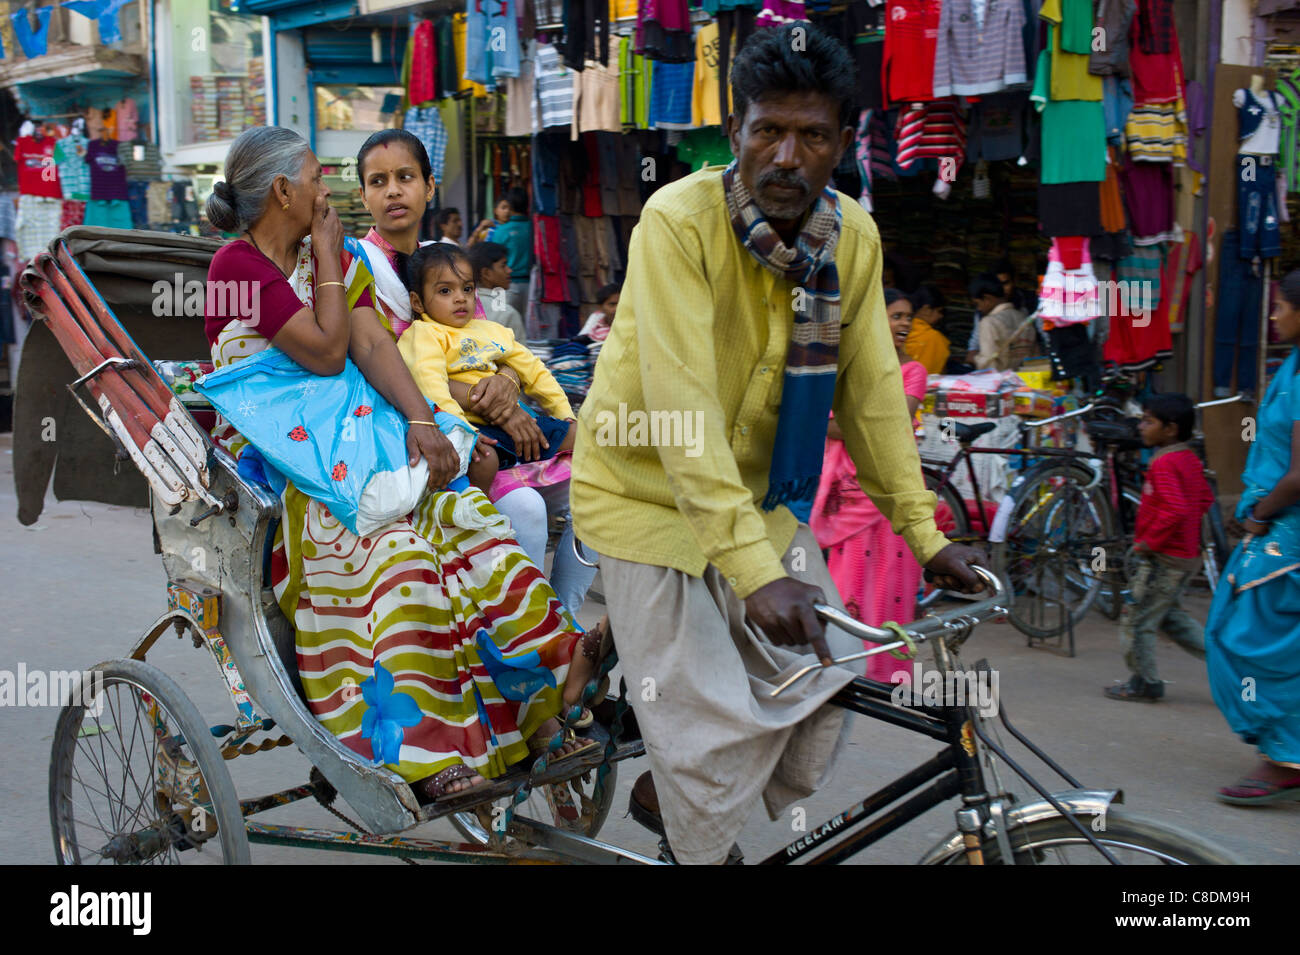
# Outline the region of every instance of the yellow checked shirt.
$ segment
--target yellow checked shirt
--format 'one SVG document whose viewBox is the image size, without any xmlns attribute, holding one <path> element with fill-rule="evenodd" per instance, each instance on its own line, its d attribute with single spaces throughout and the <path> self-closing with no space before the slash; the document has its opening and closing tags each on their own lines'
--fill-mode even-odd
<svg viewBox="0 0 1300 955">
<path fill-rule="evenodd" d="M 633 236 L 617 318 L 604 345 L 590 392 L 580 409 L 570 502 L 578 538 L 604 555 L 700 575 L 714 564 L 741 598 L 786 574 L 779 560 L 792 541 L 798 521 L 786 507 L 762 511 L 781 401 L 786 354 L 793 324 L 794 286 L 759 264 L 734 235 L 726 209 L 720 169 L 709 167 L 659 190 L 646 205 Z M 843 225 L 836 256 L 841 294 L 842 333 L 834 408 L 862 486 L 923 563 L 948 543 L 933 521 L 935 498 L 924 486 L 896 353 L 886 318 L 881 285 L 881 247 L 875 223 L 856 202 L 840 194 Z"/>
</svg>

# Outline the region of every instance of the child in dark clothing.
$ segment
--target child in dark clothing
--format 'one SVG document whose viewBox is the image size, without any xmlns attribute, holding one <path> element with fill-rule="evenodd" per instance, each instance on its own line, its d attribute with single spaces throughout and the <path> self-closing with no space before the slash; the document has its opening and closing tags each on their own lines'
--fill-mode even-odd
<svg viewBox="0 0 1300 955">
<path fill-rule="evenodd" d="M 1148 398 L 1138 430 L 1145 446 L 1158 448 L 1147 470 L 1137 517 L 1134 550 L 1137 555 L 1137 569 L 1131 581 L 1132 602 L 1124 607 L 1121 623 L 1121 641 L 1132 677 L 1127 682 L 1104 689 L 1111 699 L 1154 702 L 1164 697 L 1164 686 L 1157 676 L 1154 653 L 1157 629 L 1163 631 L 1188 652 L 1205 658 L 1203 626 L 1178 605 L 1182 592 L 1200 562 L 1200 531 L 1202 518 L 1214 501 L 1199 456 L 1187 446 L 1194 424 L 1194 404 L 1183 394 L 1165 393 Z"/>
</svg>

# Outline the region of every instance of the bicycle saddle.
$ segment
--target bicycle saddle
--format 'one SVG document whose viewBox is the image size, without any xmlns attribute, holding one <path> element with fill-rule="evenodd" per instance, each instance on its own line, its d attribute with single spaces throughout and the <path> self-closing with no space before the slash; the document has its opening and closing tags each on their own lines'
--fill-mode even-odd
<svg viewBox="0 0 1300 955">
<path fill-rule="evenodd" d="M 1085 427 L 1091 439 L 1097 444 L 1113 446 L 1121 452 L 1143 448 L 1143 443 L 1138 433 L 1136 420 L 1131 418 L 1121 418 L 1117 420 L 1090 420 L 1085 422 Z"/>
<path fill-rule="evenodd" d="M 996 422 L 988 421 L 973 425 L 969 425 L 959 422 L 955 422 L 955 435 L 960 444 L 969 444 L 981 436 L 994 430 L 997 426 Z"/>
</svg>

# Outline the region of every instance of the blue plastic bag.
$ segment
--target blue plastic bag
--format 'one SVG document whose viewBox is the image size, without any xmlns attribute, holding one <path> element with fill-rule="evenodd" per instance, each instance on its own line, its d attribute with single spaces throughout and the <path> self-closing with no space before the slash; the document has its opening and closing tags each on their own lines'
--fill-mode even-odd
<svg viewBox="0 0 1300 955">
<path fill-rule="evenodd" d="M 406 446 L 407 420 L 368 381 L 349 358 L 341 374 L 325 377 L 307 371 L 278 349 L 272 347 L 200 378 L 193 386 L 262 454 L 269 483 L 279 492 L 286 478 L 309 497 L 322 502 L 352 533 L 364 536 L 375 528 L 358 528 L 358 506 L 367 485 L 378 476 L 390 477 L 392 472 L 410 471 Z M 435 419 L 444 432 L 466 431 L 452 440 L 462 454 L 462 475 L 468 459 L 463 447 L 472 447 L 473 429 L 455 417 L 438 411 Z"/>
</svg>

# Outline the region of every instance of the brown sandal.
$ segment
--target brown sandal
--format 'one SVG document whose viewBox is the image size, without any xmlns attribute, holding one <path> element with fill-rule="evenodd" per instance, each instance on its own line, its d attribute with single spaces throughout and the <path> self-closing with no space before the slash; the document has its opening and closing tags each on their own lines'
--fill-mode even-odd
<svg viewBox="0 0 1300 955">
<path fill-rule="evenodd" d="M 411 786 L 421 804 L 426 804 L 446 797 L 463 795 L 488 784 L 486 778 L 480 783 L 449 793 L 447 787 L 456 780 L 481 775 L 461 762 L 448 767 L 436 774 L 414 782 Z"/>
</svg>

